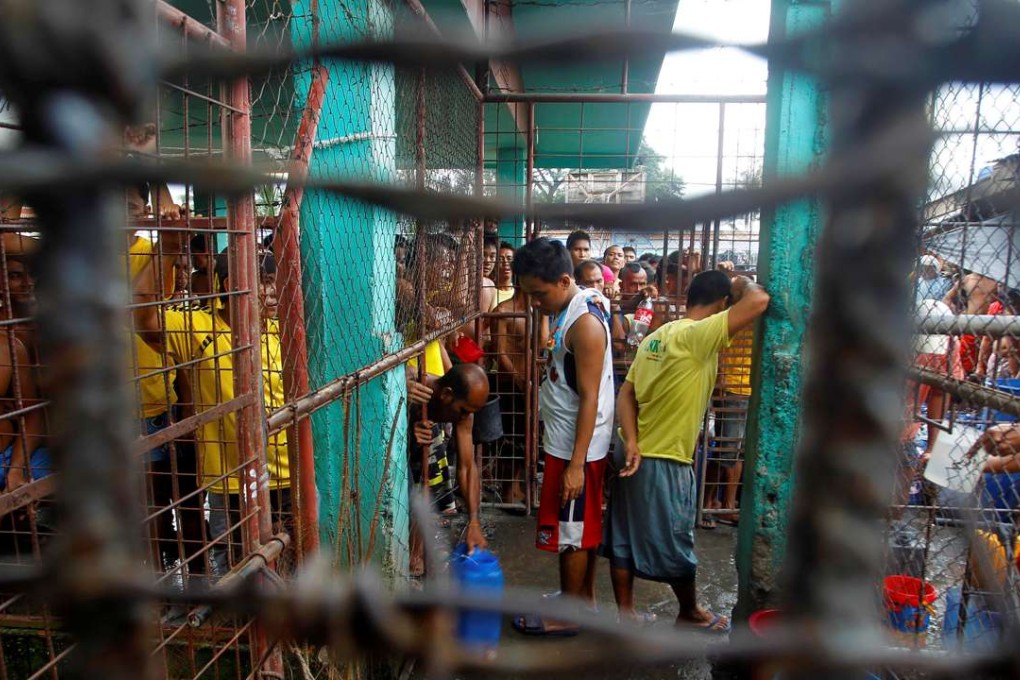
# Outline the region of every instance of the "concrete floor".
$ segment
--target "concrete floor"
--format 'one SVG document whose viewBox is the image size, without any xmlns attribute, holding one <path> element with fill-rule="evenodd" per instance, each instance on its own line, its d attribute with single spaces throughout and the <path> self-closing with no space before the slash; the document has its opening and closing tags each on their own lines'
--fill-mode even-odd
<svg viewBox="0 0 1020 680">
<path fill-rule="evenodd" d="M 484 519 L 491 549 L 500 559 L 507 585 L 534 588 L 547 592 L 559 590 L 557 556 L 534 548 L 535 518 L 493 510 L 486 513 Z M 700 565 L 698 581 L 699 596 L 703 606 L 728 616 L 736 601 L 736 575 L 734 563 L 736 528 L 720 526 L 712 531 L 699 530 L 696 541 Z M 505 620 L 501 647 L 505 649 L 510 645 L 529 644 L 560 657 L 585 656 L 601 642 L 599 635 L 584 632 L 573 638 L 534 638 L 520 634 Z M 669 666 L 644 666 L 583 673 L 578 677 L 647 680 L 665 678 L 711 678 L 711 669 L 707 661 L 698 660 Z M 668 586 L 638 580 L 635 589 L 637 609 L 654 612 L 658 618 L 653 627 L 671 628 L 677 613 L 676 600 Z M 611 615 L 616 614 L 606 560 L 600 560 L 596 586 L 597 599 L 602 612 Z M 450 531 L 453 539 L 459 534 L 462 524 L 456 521 Z M 721 637 L 705 636 L 706 644 L 721 642 Z"/>
</svg>

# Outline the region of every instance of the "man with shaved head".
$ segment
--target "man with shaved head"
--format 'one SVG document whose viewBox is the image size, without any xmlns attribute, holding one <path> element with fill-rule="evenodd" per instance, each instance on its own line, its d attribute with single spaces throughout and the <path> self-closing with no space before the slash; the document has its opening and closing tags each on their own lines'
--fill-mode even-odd
<svg viewBox="0 0 1020 680">
<path fill-rule="evenodd" d="M 489 397 L 489 382 L 486 372 L 476 364 L 458 364 L 441 376 L 428 375 L 424 383 L 409 379 L 408 384 L 409 400 L 416 406 L 411 409 L 414 439 L 418 446 L 429 446 L 429 463 L 426 478 L 430 486 L 440 485 L 448 479 L 448 468 L 446 452 L 447 442 L 442 424 L 452 423 L 457 443 L 457 450 L 461 453 L 457 461 L 457 481 L 468 508 L 469 519 L 465 539 L 469 552 L 488 546 L 481 528 L 480 513 L 481 488 L 479 466 L 474 455 L 475 448 L 472 433 L 474 421 L 473 414 L 484 407 Z M 417 451 L 411 451 L 412 471 L 420 466 L 420 456 Z M 424 418 L 421 410 L 422 404 L 426 407 Z"/>
</svg>

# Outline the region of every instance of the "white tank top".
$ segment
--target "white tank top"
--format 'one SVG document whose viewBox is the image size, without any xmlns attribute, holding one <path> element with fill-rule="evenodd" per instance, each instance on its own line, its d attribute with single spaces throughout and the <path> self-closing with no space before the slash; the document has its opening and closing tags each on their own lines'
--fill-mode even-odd
<svg viewBox="0 0 1020 680">
<path fill-rule="evenodd" d="M 574 355 L 565 347 L 565 339 L 574 322 L 585 314 L 592 313 L 600 320 L 605 331 L 605 351 L 599 387 L 598 404 L 594 431 L 587 454 L 586 461 L 598 461 L 606 456 L 610 445 L 614 420 L 614 399 L 613 370 L 609 321 L 609 302 L 603 295 L 592 289 L 581 289 L 559 315 L 553 318 L 548 346 L 550 359 L 540 391 L 540 407 L 544 425 L 544 448 L 547 454 L 567 460 L 572 456 L 579 405 Z"/>
</svg>

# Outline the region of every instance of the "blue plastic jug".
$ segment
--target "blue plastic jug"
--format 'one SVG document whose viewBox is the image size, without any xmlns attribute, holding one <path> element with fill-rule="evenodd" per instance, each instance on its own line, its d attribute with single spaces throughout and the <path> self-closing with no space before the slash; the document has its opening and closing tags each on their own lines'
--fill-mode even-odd
<svg viewBox="0 0 1020 680">
<path fill-rule="evenodd" d="M 497 557 L 486 550 L 476 549 L 473 554 L 468 555 L 466 545 L 462 544 L 456 547 L 451 558 L 451 564 L 453 579 L 457 586 L 466 593 L 488 597 L 497 600 L 501 598 L 504 585 L 504 577 Z M 459 641 L 466 646 L 480 650 L 494 649 L 498 644 L 501 632 L 502 618 L 500 613 L 474 610 L 462 610 L 458 616 L 457 635 Z"/>
</svg>

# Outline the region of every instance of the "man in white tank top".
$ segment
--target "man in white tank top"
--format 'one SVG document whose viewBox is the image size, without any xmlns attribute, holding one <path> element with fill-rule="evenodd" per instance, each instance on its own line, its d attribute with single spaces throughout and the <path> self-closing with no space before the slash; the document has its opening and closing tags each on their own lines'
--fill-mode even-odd
<svg viewBox="0 0 1020 680">
<path fill-rule="evenodd" d="M 544 480 L 540 501 L 536 547 L 559 554 L 561 592 L 565 595 L 579 597 L 594 607 L 595 551 L 601 541 L 603 482 L 614 417 L 614 396 L 608 301 L 599 291 L 579 289 L 572 277 L 573 267 L 569 251 L 559 242 L 540 237 L 516 251 L 513 267 L 521 292 L 527 295 L 531 306 L 550 316 L 550 333 L 546 348 L 549 361 L 540 393 L 540 408 L 545 427 L 544 441 L 545 457 Z M 515 628 L 529 635 L 576 635 L 576 626 L 525 615 L 514 620 Z"/>
</svg>

